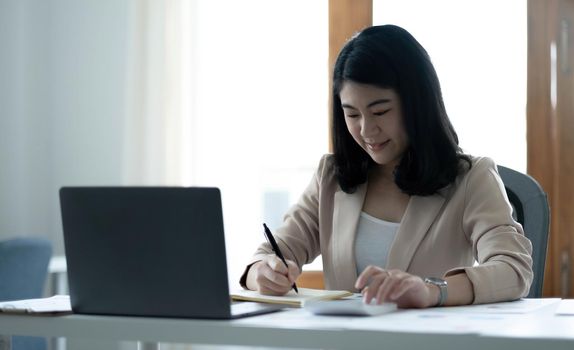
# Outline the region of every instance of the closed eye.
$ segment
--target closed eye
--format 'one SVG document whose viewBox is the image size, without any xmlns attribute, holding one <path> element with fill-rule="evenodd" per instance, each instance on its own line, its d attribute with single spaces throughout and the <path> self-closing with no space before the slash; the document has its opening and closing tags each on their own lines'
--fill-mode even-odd
<svg viewBox="0 0 574 350">
<path fill-rule="evenodd" d="M 390 108 L 383 111 L 375 112 L 373 114 L 376 116 L 381 116 L 385 114 L 390 111 L 392 110 Z"/>
</svg>

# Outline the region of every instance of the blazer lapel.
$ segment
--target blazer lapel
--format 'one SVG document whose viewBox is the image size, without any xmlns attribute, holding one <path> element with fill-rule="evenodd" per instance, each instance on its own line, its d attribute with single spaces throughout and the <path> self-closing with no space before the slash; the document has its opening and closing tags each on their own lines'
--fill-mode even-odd
<svg viewBox="0 0 574 350">
<path fill-rule="evenodd" d="M 359 218 L 363 205 L 366 193 L 367 186 L 364 184 L 359 186 L 354 193 L 348 194 L 340 190 L 335 193 L 334 203 L 333 232 L 332 242 L 333 246 L 333 261 L 336 273 L 335 274 L 337 288 L 354 289 L 353 287 L 357 277 L 354 247 L 357 226 Z"/>
<path fill-rule="evenodd" d="M 442 207 L 445 201 L 445 197 L 440 193 L 429 196 L 411 196 L 410 200 L 395 239 L 390 249 L 387 264 L 387 269 L 397 269 L 407 271 L 414 255 L 419 245 L 424 238 Z"/>
</svg>

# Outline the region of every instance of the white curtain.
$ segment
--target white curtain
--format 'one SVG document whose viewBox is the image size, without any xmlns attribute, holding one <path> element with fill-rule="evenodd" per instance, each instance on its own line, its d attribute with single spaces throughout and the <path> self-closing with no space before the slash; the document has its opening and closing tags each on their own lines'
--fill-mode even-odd
<svg viewBox="0 0 574 350">
<path fill-rule="evenodd" d="M 306 187 L 327 144 L 327 72 L 325 64 L 328 58 L 327 1 L 289 0 L 276 1 L 258 0 L 128 0 L 130 4 L 130 28 L 128 38 L 126 113 L 123 143 L 122 176 L 126 185 L 179 185 L 212 186 L 221 188 L 230 285 L 235 287 L 246 262 L 257 245 L 264 240 L 260 223 L 265 222 L 273 229 L 278 226 L 284 213 Z"/>
<path fill-rule="evenodd" d="M 125 140 L 123 170 L 125 184 L 158 185 L 182 185 L 186 176 L 184 170 L 190 160 L 191 121 L 190 110 L 191 104 L 190 77 L 191 57 L 190 53 L 191 13 L 191 2 L 184 0 L 156 1 L 151 0 L 130 0 L 129 15 L 127 66 L 126 117 L 124 123 Z"/>
</svg>

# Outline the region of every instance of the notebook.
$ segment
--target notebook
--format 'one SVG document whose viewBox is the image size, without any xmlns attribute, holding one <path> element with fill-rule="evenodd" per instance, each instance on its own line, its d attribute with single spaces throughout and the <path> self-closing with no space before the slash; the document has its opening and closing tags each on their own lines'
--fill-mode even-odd
<svg viewBox="0 0 574 350">
<path fill-rule="evenodd" d="M 324 290 L 303 288 L 299 288 L 299 294 L 292 290 L 285 295 L 281 296 L 263 295 L 255 291 L 247 290 L 240 290 L 234 291 L 231 295 L 234 300 L 239 300 L 252 301 L 275 304 L 283 304 L 298 307 L 302 307 L 307 303 L 315 301 L 337 299 L 353 295 L 352 292 L 341 290 Z"/>
<path fill-rule="evenodd" d="M 65 187 L 60 190 L 60 199 L 68 274 L 71 307 L 74 313 L 87 314 L 214 319 L 228 319 L 276 311 L 279 307 L 256 303 L 237 303 L 232 305 L 229 292 L 221 199 L 220 192 L 218 188 L 180 187 Z"/>
</svg>

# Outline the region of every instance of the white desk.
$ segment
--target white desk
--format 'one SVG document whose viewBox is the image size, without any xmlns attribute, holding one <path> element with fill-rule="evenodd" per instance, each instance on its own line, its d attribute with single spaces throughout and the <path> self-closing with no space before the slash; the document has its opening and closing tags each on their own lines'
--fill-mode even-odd
<svg viewBox="0 0 574 350">
<path fill-rule="evenodd" d="M 574 349 L 574 316 L 555 316 L 554 311 L 559 304 L 555 303 L 526 314 L 461 314 L 451 309 L 408 310 L 376 317 L 363 318 L 329 317 L 312 316 L 303 310 L 295 310 L 230 321 L 120 317 L 76 315 L 60 316 L 28 316 L 0 314 L 0 330 L 4 334 L 93 339 L 105 341 L 120 341 L 125 340 L 149 342 L 202 344 L 226 344 L 277 347 L 339 349 L 447 349 L 517 349 L 521 350 L 536 349 L 552 350 L 557 349 Z M 409 319 L 428 319 L 428 330 L 412 328 Z"/>
</svg>

